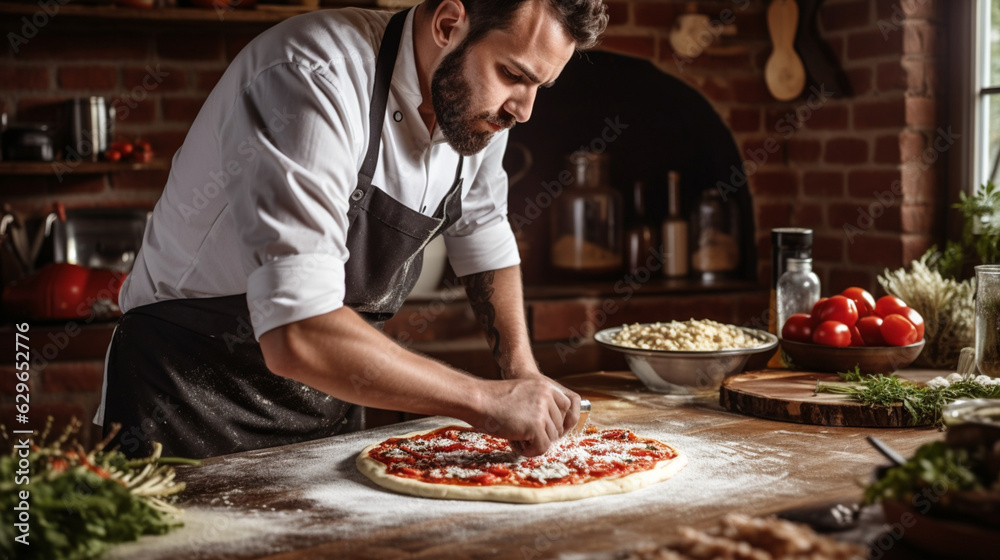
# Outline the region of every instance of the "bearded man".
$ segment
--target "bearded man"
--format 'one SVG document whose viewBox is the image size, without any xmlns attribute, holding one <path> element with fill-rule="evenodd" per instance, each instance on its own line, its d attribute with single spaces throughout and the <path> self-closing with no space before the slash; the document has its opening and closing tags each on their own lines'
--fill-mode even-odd
<svg viewBox="0 0 1000 560">
<path fill-rule="evenodd" d="M 152 440 L 162 442 L 165 454 L 204 457 L 313 439 L 361 428 L 362 406 L 453 417 L 512 441 L 525 455 L 539 455 L 577 423 L 580 397 L 541 374 L 532 355 L 524 317 L 518 254 L 507 216 L 507 178 L 501 164 L 510 127 L 529 119 L 537 91 L 552 84 L 576 50 L 593 47 L 608 21 L 602 0 L 429 0 L 397 15 L 358 9 L 324 10 L 292 18 L 259 35 L 236 57 L 206 101 L 172 163 L 169 179 L 145 232 L 142 248 L 119 297 L 123 314 L 108 351 L 103 402 L 94 422 L 124 426 L 117 441 L 130 456 L 147 454 Z M 382 324 L 398 310 L 420 272 L 423 247 L 443 234 L 452 267 L 463 282 L 504 376 L 501 380 L 484 380 L 407 350 L 380 332 Z"/>
</svg>

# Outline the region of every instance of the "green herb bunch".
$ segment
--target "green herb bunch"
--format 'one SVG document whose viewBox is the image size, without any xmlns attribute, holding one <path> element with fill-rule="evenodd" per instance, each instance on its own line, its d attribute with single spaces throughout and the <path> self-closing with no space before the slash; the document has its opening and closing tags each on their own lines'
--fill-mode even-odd
<svg viewBox="0 0 1000 560">
<path fill-rule="evenodd" d="M 30 481 L 25 487 L 14 483 L 20 457 L 15 453 L 0 457 L 0 554 L 10 558 L 57 560 L 83 560 L 99 558 L 112 544 L 134 540 L 146 534 L 163 534 L 180 525 L 179 516 L 181 511 L 170 504 L 169 500 L 184 489 L 184 483 L 174 481 L 175 471 L 169 464 L 198 464 L 195 460 L 160 458 L 161 445 L 154 443 L 154 454 L 148 458 L 129 460 L 120 452 L 103 450 L 116 430 L 88 453 L 74 441 L 67 446 L 67 441 L 79 431 L 80 423 L 74 420 L 64 433 L 51 444 L 45 444 L 49 429 L 45 430 L 38 445 L 32 447 L 27 458 L 30 465 Z M 14 507 L 20 503 L 20 493 L 23 489 L 29 492 L 29 547 L 14 541 L 20 533 L 15 527 Z"/>
<path fill-rule="evenodd" d="M 985 461 L 981 448 L 975 453 L 965 449 L 950 448 L 943 442 L 934 442 L 920 446 L 912 458 L 902 465 L 889 469 L 884 476 L 866 488 L 864 495 L 865 502 L 869 504 L 886 499 L 910 502 L 914 500 L 918 494 L 927 494 L 932 491 L 935 497 L 946 496 L 949 492 L 971 490 L 984 490 L 984 484 L 976 474 Z"/>
<path fill-rule="evenodd" d="M 1000 398 L 1000 385 L 982 385 L 970 377 L 956 382 L 946 387 L 929 387 L 883 374 L 861 375 L 857 366 L 852 371 L 838 374 L 845 381 L 836 383 L 818 383 L 815 392 L 820 392 L 846 395 L 863 404 L 871 406 L 890 406 L 899 403 L 909 412 L 914 425 L 932 424 L 941 425 L 943 408 L 955 400 L 981 398 Z"/>
</svg>

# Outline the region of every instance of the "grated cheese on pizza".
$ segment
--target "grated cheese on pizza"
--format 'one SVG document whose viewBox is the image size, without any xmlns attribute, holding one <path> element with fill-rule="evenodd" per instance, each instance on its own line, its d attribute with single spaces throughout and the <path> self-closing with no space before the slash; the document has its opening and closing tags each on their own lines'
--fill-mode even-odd
<svg viewBox="0 0 1000 560">
<path fill-rule="evenodd" d="M 528 458 L 515 453 L 507 440 L 462 427 L 450 426 L 408 438 L 391 438 L 373 448 L 367 457 L 386 465 L 387 474 L 431 483 L 479 486 L 515 486 L 532 488 L 579 484 L 599 479 L 616 478 L 652 468 L 659 462 L 677 457 L 677 450 L 658 441 L 640 437 L 628 430 L 618 429 L 600 430 L 591 426 L 583 435 L 558 441 L 545 455 Z"/>
</svg>

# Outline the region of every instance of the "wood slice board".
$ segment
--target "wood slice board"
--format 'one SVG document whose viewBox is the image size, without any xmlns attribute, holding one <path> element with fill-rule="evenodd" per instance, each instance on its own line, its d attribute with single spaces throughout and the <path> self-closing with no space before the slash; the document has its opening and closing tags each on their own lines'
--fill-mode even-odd
<svg viewBox="0 0 1000 560">
<path fill-rule="evenodd" d="M 724 381 L 720 390 L 720 405 L 730 411 L 775 420 L 809 424 L 846 427 L 913 427 L 912 416 L 899 404 L 888 407 L 880 406 L 874 407 L 861 404 L 843 395 L 824 393 L 814 394 L 818 382 L 837 382 L 842 381 L 838 374 L 781 370 L 763 370 L 749 372 L 728 378 Z M 901 371 L 895 374 L 901 378 L 922 382 L 938 376 L 941 372 L 927 370 Z"/>
</svg>

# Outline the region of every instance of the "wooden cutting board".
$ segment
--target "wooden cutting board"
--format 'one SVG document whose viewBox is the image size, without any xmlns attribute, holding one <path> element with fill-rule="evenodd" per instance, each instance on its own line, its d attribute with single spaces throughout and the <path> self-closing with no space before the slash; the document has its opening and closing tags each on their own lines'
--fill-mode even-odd
<svg viewBox="0 0 1000 560">
<path fill-rule="evenodd" d="M 843 395 L 824 393 L 814 394 L 818 382 L 837 382 L 841 380 L 838 374 L 781 370 L 760 370 L 737 375 L 725 380 L 720 390 L 720 404 L 729 411 L 775 420 L 809 424 L 848 427 L 912 427 L 912 416 L 900 405 L 885 407 L 873 407 L 860 404 Z M 901 378 L 922 382 L 947 373 L 933 370 L 900 370 L 895 374 Z"/>
</svg>

